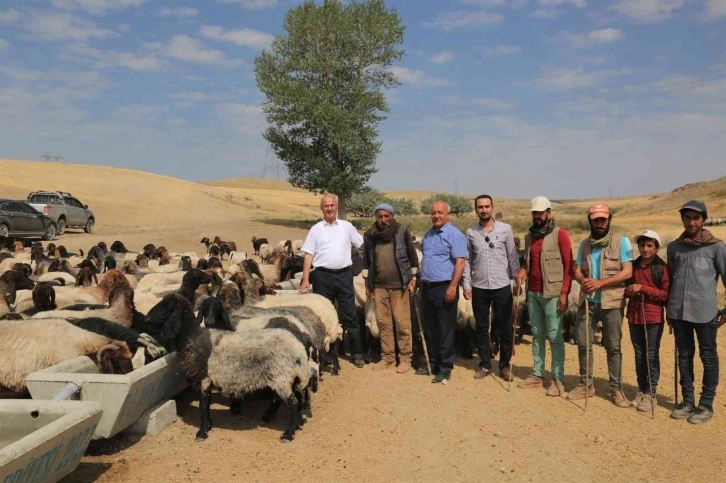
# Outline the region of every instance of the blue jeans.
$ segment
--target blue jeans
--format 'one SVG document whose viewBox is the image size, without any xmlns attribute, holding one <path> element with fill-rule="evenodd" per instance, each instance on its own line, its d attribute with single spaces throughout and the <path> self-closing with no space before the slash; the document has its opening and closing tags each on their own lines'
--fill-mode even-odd
<svg viewBox="0 0 726 483">
<path fill-rule="evenodd" d="M 657 388 L 659 379 L 660 371 L 659 348 L 664 328 L 664 323 L 650 324 L 645 324 L 645 328 L 643 324 L 634 324 L 630 323 L 629 326 L 631 340 L 634 348 L 636 372 L 638 387 L 641 393 L 646 394 L 655 395 Z M 648 373 L 648 361 L 650 364 L 650 391 L 648 390 L 649 386 Z M 648 344 L 646 348 L 646 340 L 645 329 L 647 333 Z"/>
<path fill-rule="evenodd" d="M 703 365 L 703 373 L 701 397 L 699 406 L 713 411 L 713 404 L 719 380 L 719 362 L 717 350 L 717 338 L 719 315 L 709 323 L 695 323 L 679 320 L 671 320 L 678 350 L 678 359 L 681 385 L 684 402 L 694 403 L 695 399 L 694 388 L 694 368 L 695 344 L 694 333 L 698 340 L 699 355 Z"/>
</svg>

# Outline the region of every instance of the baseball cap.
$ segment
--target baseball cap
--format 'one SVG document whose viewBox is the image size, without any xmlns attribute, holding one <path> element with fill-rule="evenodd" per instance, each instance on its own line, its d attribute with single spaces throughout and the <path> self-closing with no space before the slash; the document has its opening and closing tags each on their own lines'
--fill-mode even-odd
<svg viewBox="0 0 726 483">
<path fill-rule="evenodd" d="M 395 213 L 394 209 L 390 204 L 386 203 L 382 203 L 378 205 L 377 205 L 374 211 L 375 212 L 382 210 L 389 212 L 392 215 L 396 214 Z"/>
<path fill-rule="evenodd" d="M 639 242 L 640 238 L 644 237 L 649 238 L 655 240 L 658 244 L 659 248 L 662 244 L 661 239 L 658 233 L 652 230 L 646 230 L 634 237 L 634 241 L 637 245 Z"/>
<path fill-rule="evenodd" d="M 707 210 L 706 206 L 704 202 L 700 200 L 690 200 L 685 203 L 679 210 L 679 212 L 683 212 L 685 210 L 692 210 L 701 213 L 705 218 L 706 216 Z"/>
<path fill-rule="evenodd" d="M 542 196 L 537 196 L 531 200 L 531 207 L 530 211 L 535 212 L 542 212 L 548 210 L 546 209 L 551 209 L 551 203 L 546 197 Z"/>
<path fill-rule="evenodd" d="M 591 219 L 603 216 L 609 218 L 610 212 L 608 205 L 604 204 L 595 204 L 590 206 L 588 211 L 588 215 Z"/>
</svg>

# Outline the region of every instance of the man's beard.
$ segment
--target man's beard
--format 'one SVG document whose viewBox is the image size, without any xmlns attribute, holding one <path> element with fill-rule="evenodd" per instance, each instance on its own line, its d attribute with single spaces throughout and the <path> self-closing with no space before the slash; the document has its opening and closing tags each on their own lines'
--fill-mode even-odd
<svg viewBox="0 0 726 483">
<path fill-rule="evenodd" d="M 546 224 L 547 220 L 543 219 L 534 219 L 533 218 L 532 223 L 535 228 L 541 228 Z"/>
<path fill-rule="evenodd" d="M 382 222 L 378 221 L 377 224 L 379 229 L 385 229 L 391 225 L 391 223 L 389 222 Z"/>
<path fill-rule="evenodd" d="M 604 238 L 608 233 L 610 228 L 610 224 L 608 223 L 607 227 L 603 228 L 595 228 L 591 226 L 591 234 L 594 239 L 598 240 Z"/>
<path fill-rule="evenodd" d="M 485 222 L 490 220 L 491 218 L 491 214 L 485 213 L 479 213 L 478 216 L 480 220 Z"/>
</svg>

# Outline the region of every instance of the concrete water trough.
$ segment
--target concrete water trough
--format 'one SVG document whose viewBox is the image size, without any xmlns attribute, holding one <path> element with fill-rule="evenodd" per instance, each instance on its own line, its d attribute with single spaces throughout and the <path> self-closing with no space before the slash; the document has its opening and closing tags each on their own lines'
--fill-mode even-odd
<svg viewBox="0 0 726 483">
<path fill-rule="evenodd" d="M 185 376 L 178 363 L 176 352 L 166 356 L 125 375 L 116 375 L 100 374 L 95 363 L 87 357 L 82 356 L 31 374 L 26 379 L 26 384 L 33 399 L 51 399 L 70 383 L 74 382 L 82 386 L 80 391 L 71 397 L 74 399 L 99 402 L 103 411 L 103 415 L 94 432 L 93 439 L 112 437 L 138 420 L 143 413 L 163 400 L 168 399 L 182 391 L 186 386 Z"/>
<path fill-rule="evenodd" d="M 85 452 L 102 415 L 101 405 L 96 402 L 84 401 L 0 400 L 0 483 L 10 483 L 55 482 L 72 472 L 78 465 Z"/>
</svg>

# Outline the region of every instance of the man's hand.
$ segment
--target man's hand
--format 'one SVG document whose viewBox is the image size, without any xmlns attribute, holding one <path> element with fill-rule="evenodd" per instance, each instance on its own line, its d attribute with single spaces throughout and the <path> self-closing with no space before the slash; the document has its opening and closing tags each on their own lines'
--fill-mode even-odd
<svg viewBox="0 0 726 483">
<path fill-rule="evenodd" d="M 408 286 L 408 290 L 412 293 L 414 293 L 416 289 L 416 279 L 414 278 L 409 282 Z"/>
<path fill-rule="evenodd" d="M 585 293 L 591 294 L 597 290 L 601 288 L 602 284 L 600 280 L 597 280 L 589 278 L 585 278 L 582 284 L 582 288 L 587 292 Z"/>
<path fill-rule="evenodd" d="M 718 329 L 719 328 L 725 324 L 726 324 L 726 315 L 722 315 L 720 318 L 718 325 Z"/>
<path fill-rule="evenodd" d="M 446 291 L 445 294 L 445 301 L 446 303 L 450 303 L 454 301 L 457 293 L 458 287 L 459 286 L 449 286 Z"/>
<path fill-rule="evenodd" d="M 374 290 L 372 290 L 368 288 L 366 288 L 366 292 L 367 298 L 371 300 L 375 300 L 375 297 Z"/>
<path fill-rule="evenodd" d="M 303 279 L 301 282 L 299 289 L 298 294 L 302 294 L 306 293 L 309 288 L 310 285 L 309 280 Z"/>
<path fill-rule="evenodd" d="M 472 296 L 472 290 L 470 289 L 464 289 L 463 291 L 463 295 L 466 301 L 467 300 L 471 300 Z"/>
<path fill-rule="evenodd" d="M 559 294 L 557 310 L 559 314 L 563 314 L 566 310 L 568 305 L 568 294 L 564 293 Z"/>
<path fill-rule="evenodd" d="M 518 285 L 521 287 L 526 279 L 526 271 L 524 268 L 520 268 L 519 272 L 517 273 L 516 280 Z"/>
</svg>

